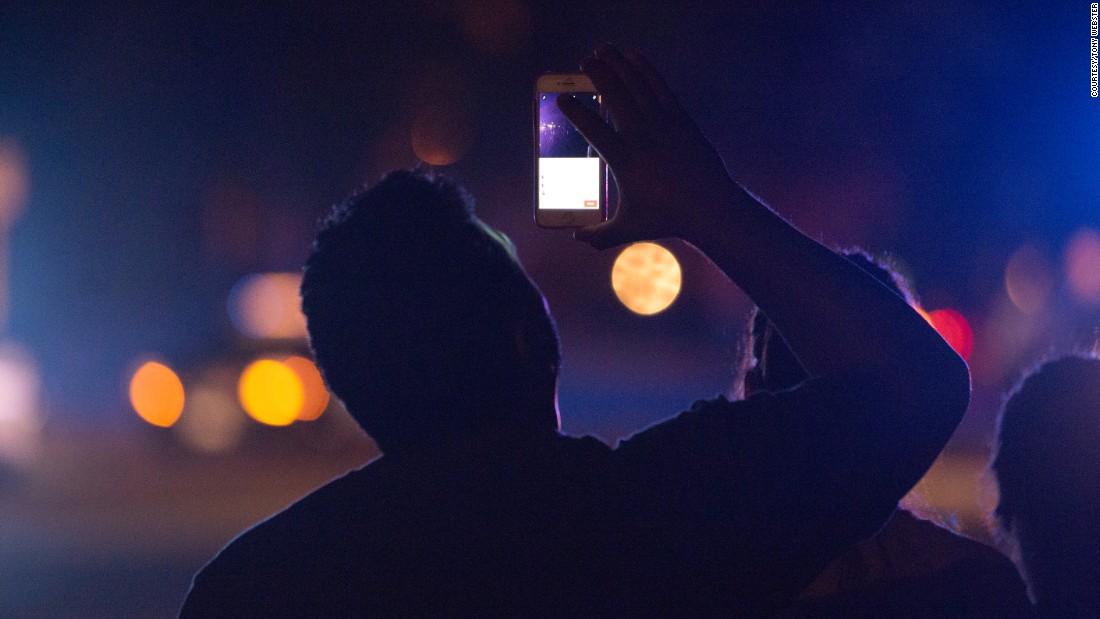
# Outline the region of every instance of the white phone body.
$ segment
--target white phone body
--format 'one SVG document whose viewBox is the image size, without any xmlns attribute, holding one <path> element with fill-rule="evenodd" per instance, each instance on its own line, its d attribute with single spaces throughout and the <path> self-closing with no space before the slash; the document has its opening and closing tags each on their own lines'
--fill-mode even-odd
<svg viewBox="0 0 1100 619">
<path fill-rule="evenodd" d="M 550 228 L 582 227 L 605 221 L 607 210 L 607 196 L 606 165 L 578 131 L 560 111 L 556 102 L 559 93 L 570 93 L 599 113 L 601 100 L 590 79 L 585 74 L 545 74 L 538 78 L 535 89 L 534 116 L 535 219 L 539 226 Z"/>
</svg>

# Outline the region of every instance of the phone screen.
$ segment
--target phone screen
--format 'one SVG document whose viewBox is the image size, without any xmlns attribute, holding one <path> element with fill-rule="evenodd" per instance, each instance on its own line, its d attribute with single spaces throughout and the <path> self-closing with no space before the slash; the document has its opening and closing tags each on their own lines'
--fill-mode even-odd
<svg viewBox="0 0 1100 619">
<path fill-rule="evenodd" d="M 600 206 L 600 159 L 584 138 L 562 113 L 556 103 L 558 92 L 543 92 L 538 94 L 539 100 L 538 137 L 539 144 L 538 173 L 538 204 L 540 209 L 581 209 L 599 211 Z M 580 102 L 599 114 L 599 94 L 592 92 L 575 92 L 574 96 Z"/>
</svg>

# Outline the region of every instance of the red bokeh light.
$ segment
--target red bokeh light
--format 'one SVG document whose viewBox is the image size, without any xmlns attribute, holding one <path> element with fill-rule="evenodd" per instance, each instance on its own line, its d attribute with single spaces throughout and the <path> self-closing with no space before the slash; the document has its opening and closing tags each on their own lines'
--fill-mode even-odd
<svg viewBox="0 0 1100 619">
<path fill-rule="evenodd" d="M 973 350 L 974 337 L 970 324 L 962 314 L 952 309 L 946 308 L 933 311 L 929 314 L 931 324 L 962 358 L 968 361 Z"/>
</svg>

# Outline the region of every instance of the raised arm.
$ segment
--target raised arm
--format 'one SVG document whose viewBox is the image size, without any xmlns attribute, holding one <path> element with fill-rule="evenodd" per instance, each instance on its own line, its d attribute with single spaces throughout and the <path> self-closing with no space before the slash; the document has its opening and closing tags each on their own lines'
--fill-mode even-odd
<svg viewBox="0 0 1100 619">
<path fill-rule="evenodd" d="M 612 220 L 578 231 L 576 237 L 601 249 L 638 240 L 677 237 L 697 247 L 763 310 L 812 378 L 861 374 L 885 390 L 886 406 L 873 431 L 897 444 L 907 483 L 914 484 L 950 437 L 969 400 L 969 375 L 964 363 L 945 342 L 908 304 L 849 261 L 806 236 L 740 187 L 729 176 L 716 152 L 678 103 L 665 82 L 639 54 L 622 55 L 611 45 L 604 45 L 581 65 L 603 96 L 613 122 L 609 124 L 565 95 L 559 99 L 560 108 L 608 162 L 619 188 L 620 205 Z"/>
</svg>

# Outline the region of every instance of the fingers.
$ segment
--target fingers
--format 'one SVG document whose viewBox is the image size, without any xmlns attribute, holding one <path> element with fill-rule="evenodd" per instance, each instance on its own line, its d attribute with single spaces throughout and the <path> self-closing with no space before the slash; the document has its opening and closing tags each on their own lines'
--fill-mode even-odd
<svg viewBox="0 0 1100 619">
<path fill-rule="evenodd" d="M 559 108 L 566 117 L 609 165 L 613 165 L 623 159 L 623 151 L 622 140 L 614 130 L 596 113 L 579 103 L 571 94 L 563 93 L 557 97 L 557 104 Z"/>
<path fill-rule="evenodd" d="M 687 199 L 676 188 L 689 181 L 681 171 L 694 169 L 690 161 L 683 161 L 683 157 L 698 159 L 701 154 L 705 164 L 711 150 L 664 80 L 642 55 L 635 52 L 624 55 L 611 45 L 602 43 L 593 55 L 582 62 L 582 69 L 592 80 L 611 116 L 611 125 L 569 97 L 559 97 L 559 105 L 566 116 L 599 152 L 615 175 L 616 182 L 626 179 L 630 198 L 620 193 L 619 210 L 613 218 L 605 222 L 576 230 L 573 237 L 601 250 L 646 238 L 665 237 L 671 228 L 658 215 Z"/>
<path fill-rule="evenodd" d="M 598 46 L 593 56 L 582 62 L 582 70 L 589 74 L 598 90 L 603 94 L 617 126 L 621 131 L 625 122 L 627 130 L 634 128 L 645 128 L 669 122 L 680 123 L 690 120 L 664 79 L 640 52 L 634 51 L 623 54 L 611 44 L 603 43 Z"/>
<path fill-rule="evenodd" d="M 597 47 L 595 53 L 597 58 L 609 66 L 629 93 L 633 104 L 642 118 L 652 121 L 658 111 L 658 103 L 652 92 L 651 85 L 635 61 L 625 57 L 612 45 L 605 43 Z"/>
<path fill-rule="evenodd" d="M 624 56 L 633 66 L 634 70 L 648 86 L 648 91 L 662 110 L 666 113 L 682 117 L 685 114 L 677 99 L 663 78 L 642 54 L 636 51 L 631 51 Z"/>
<path fill-rule="evenodd" d="M 615 67 L 599 57 L 588 57 L 581 62 L 581 70 L 588 75 L 599 92 L 615 126 L 620 131 L 633 131 L 642 126 L 643 122 L 634 98 L 633 94 L 621 78 Z"/>
</svg>

